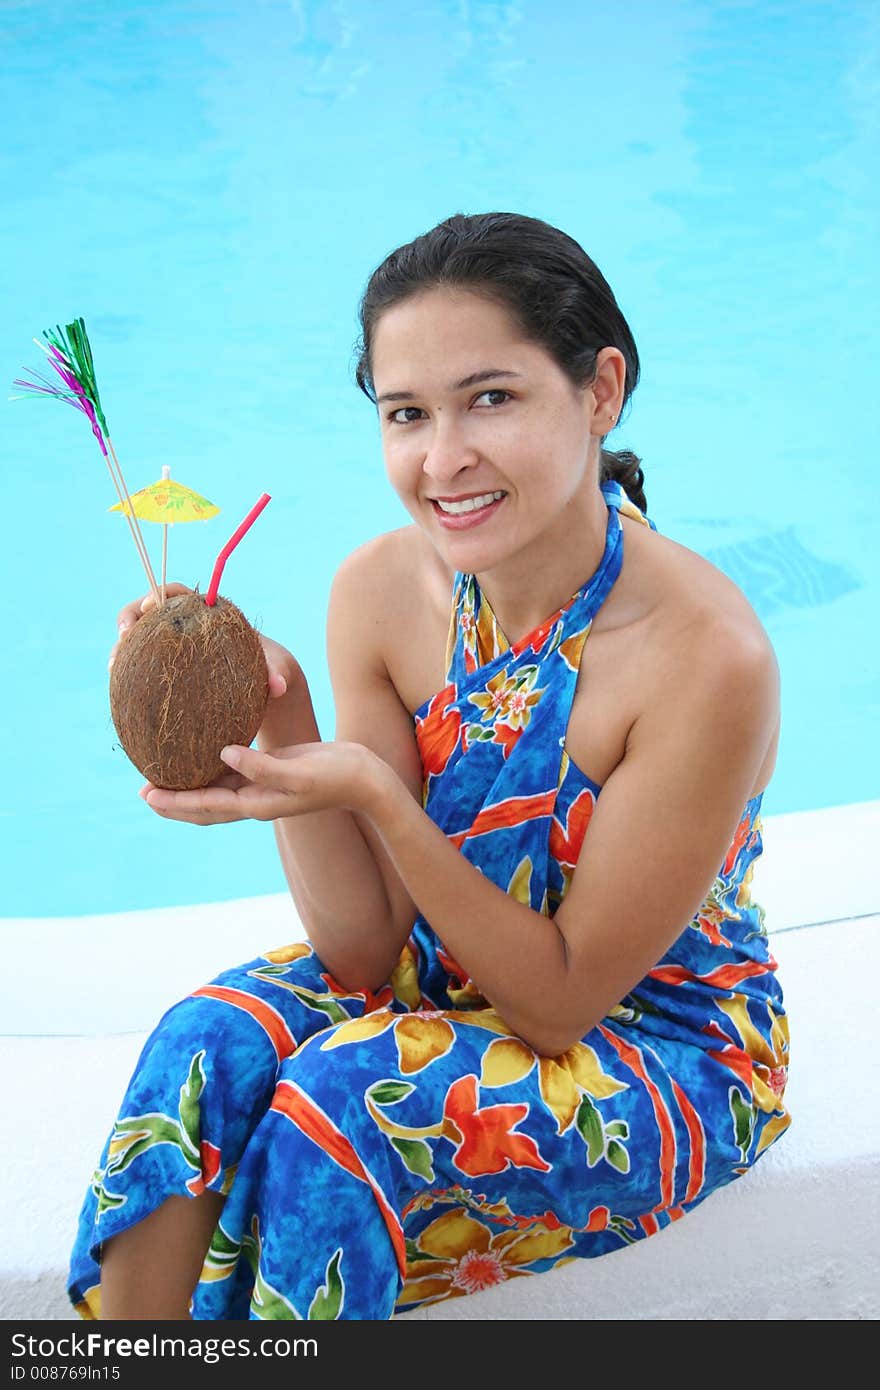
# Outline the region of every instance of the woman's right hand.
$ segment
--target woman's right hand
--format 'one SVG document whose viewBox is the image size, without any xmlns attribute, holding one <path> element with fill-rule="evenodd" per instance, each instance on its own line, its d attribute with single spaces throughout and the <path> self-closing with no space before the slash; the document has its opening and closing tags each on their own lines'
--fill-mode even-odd
<svg viewBox="0 0 880 1390">
<path fill-rule="evenodd" d="M 269 699 L 279 698 L 285 694 L 294 677 L 301 669 L 292 654 L 276 642 L 258 633 L 265 654 L 269 675 Z M 152 592 L 127 604 L 117 614 L 118 639 L 111 649 L 108 664 L 108 672 L 112 667 L 120 645 L 136 622 L 154 608 L 156 601 Z M 165 585 L 166 598 L 195 591 L 183 584 L 172 582 Z"/>
</svg>

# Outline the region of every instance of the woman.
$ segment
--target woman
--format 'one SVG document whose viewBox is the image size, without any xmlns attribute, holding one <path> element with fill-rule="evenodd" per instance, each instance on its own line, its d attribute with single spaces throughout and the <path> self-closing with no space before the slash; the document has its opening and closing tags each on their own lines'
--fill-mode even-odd
<svg viewBox="0 0 880 1390">
<path fill-rule="evenodd" d="M 372 275 L 362 300 L 358 384 L 377 405 L 388 477 L 415 523 L 368 541 L 342 563 L 329 596 L 328 653 L 337 717 L 336 740 L 321 742 L 304 673 L 290 652 L 266 638 L 271 700 L 255 747 L 224 750 L 230 773 L 202 792 L 141 791 L 156 814 L 200 825 L 270 819 L 307 939 L 227 972 L 168 1011 L 146 1044 L 84 1204 L 69 1292 L 81 1315 L 111 1318 L 376 1318 L 629 1245 L 664 1227 L 749 1168 L 786 1128 L 787 1019 L 759 908 L 748 891 L 760 845 L 760 802 L 775 762 L 779 728 L 779 670 L 768 638 L 742 592 L 707 560 L 661 536 L 647 516 L 639 460 L 602 448 L 639 379 L 636 346 L 607 282 L 576 241 L 536 218 L 496 213 L 453 217 L 390 255 Z M 152 601 L 122 609 L 122 633 Z"/>
</svg>

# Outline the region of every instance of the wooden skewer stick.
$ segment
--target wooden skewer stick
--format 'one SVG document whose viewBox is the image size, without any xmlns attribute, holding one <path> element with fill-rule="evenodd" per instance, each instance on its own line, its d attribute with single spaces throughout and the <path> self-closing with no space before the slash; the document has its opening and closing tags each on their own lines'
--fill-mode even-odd
<svg viewBox="0 0 880 1390">
<path fill-rule="evenodd" d="M 107 459 L 108 467 L 122 506 L 123 513 L 126 517 L 147 576 L 155 602 L 159 607 L 165 598 L 160 599 L 159 591 L 135 514 L 134 507 L 125 482 L 112 441 L 107 437 L 107 445 L 119 475 L 119 482 L 114 474 L 109 457 Z M 129 509 L 126 511 L 125 503 Z"/>
</svg>

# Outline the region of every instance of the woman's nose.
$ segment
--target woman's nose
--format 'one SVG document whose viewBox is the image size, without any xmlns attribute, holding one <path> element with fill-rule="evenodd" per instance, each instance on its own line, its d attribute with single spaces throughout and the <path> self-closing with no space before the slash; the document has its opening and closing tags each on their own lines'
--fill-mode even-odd
<svg viewBox="0 0 880 1390">
<path fill-rule="evenodd" d="M 423 471 L 431 478 L 442 481 L 453 477 L 463 469 L 478 461 L 478 453 L 468 442 L 464 432 L 460 428 L 450 424 L 439 424 L 434 430 L 423 461 Z"/>
</svg>

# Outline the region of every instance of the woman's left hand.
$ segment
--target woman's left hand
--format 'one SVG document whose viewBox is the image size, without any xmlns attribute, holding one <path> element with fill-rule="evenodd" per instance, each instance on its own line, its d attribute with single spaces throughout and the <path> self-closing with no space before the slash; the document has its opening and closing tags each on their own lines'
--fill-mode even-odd
<svg viewBox="0 0 880 1390">
<path fill-rule="evenodd" d="M 359 743 L 330 741 L 300 744 L 275 749 L 271 754 L 252 747 L 233 745 L 222 751 L 231 770 L 204 788 L 184 791 L 161 789 L 148 782 L 138 793 L 156 813 L 166 818 L 202 825 L 226 823 L 247 819 L 266 821 L 331 809 L 346 809 L 368 813 L 383 774 L 394 775 L 371 750 Z"/>
</svg>

